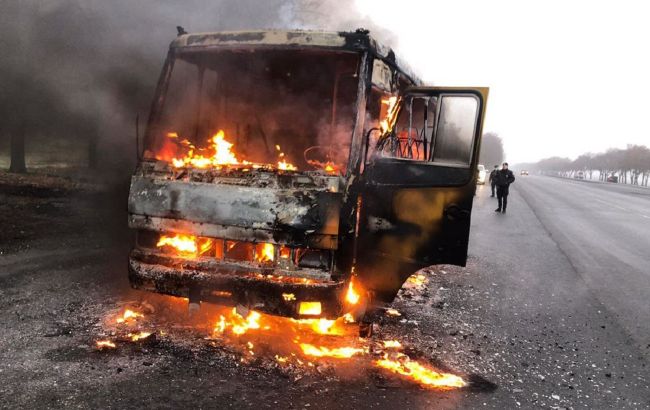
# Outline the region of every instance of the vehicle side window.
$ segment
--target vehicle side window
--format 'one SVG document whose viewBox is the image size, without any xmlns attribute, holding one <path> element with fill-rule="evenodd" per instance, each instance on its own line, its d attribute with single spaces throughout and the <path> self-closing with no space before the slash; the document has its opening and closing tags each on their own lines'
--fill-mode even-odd
<svg viewBox="0 0 650 410">
<path fill-rule="evenodd" d="M 430 156 L 434 119 L 434 113 L 435 101 L 428 97 L 408 97 L 403 103 L 401 111 L 397 119 L 393 132 L 383 143 L 381 149 L 381 156 L 422 161 L 428 160 Z"/>
<path fill-rule="evenodd" d="M 476 97 L 471 95 L 444 95 L 440 97 L 439 112 L 439 119 L 435 136 L 433 154 L 433 161 L 440 163 L 458 165 L 469 165 L 471 162 L 471 158 L 473 147 L 473 140 L 475 132 L 476 120 L 478 115 L 479 103 Z"/>
</svg>

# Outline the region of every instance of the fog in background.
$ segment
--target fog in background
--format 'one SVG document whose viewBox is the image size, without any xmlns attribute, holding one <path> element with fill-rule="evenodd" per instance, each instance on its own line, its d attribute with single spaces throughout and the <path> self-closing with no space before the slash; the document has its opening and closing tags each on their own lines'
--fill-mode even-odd
<svg viewBox="0 0 650 410">
<path fill-rule="evenodd" d="M 568 3 L 555 0 L 529 2 L 460 0 L 452 2 L 407 0 L 397 3 L 385 0 L 327 1 L 301 0 L 190 0 L 186 1 L 8 0 L 0 1 L 0 46 L 4 53 L 0 61 L 0 168 L 8 168 L 9 134 L 23 131 L 27 137 L 27 166 L 60 161 L 84 164 L 88 150 L 70 148 L 96 141 L 100 165 L 122 170 L 134 165 L 134 121 L 137 113 L 145 124 L 150 102 L 166 50 L 178 24 L 191 32 L 265 28 L 292 28 L 350 30 L 363 26 L 394 48 L 426 82 L 438 85 L 489 86 L 491 90 L 484 130 L 496 133 L 503 139 L 506 157 L 511 162 L 531 162 L 554 155 L 574 159 L 587 152 L 599 153 L 633 144 L 650 146 L 650 133 L 645 125 L 646 95 L 650 93 L 650 60 L 645 57 L 650 30 L 642 2 L 614 2 L 580 0 Z"/>
<path fill-rule="evenodd" d="M 643 144 L 650 147 L 650 131 L 646 124 L 650 86 L 650 60 L 647 56 L 650 27 L 646 2 L 637 1 L 576 0 L 572 1 L 548 0 L 517 1 L 513 0 L 428 0 L 404 0 L 397 2 L 390 0 L 355 0 L 361 12 L 395 33 L 397 52 L 415 67 L 425 81 L 439 85 L 490 86 L 490 93 L 484 130 L 497 133 L 503 140 L 507 159 L 511 162 L 531 162 L 554 156 L 576 158 L 586 152 L 601 153 L 610 148 L 625 149 L 628 144 Z"/>
<path fill-rule="evenodd" d="M 176 25 L 182 26 L 189 32 L 274 28 L 315 28 L 337 30 L 365 27 L 389 42 L 393 39 L 389 32 L 377 28 L 356 10 L 354 3 L 343 1 L 320 2 L 303 0 L 222 0 L 218 1 L 192 0 L 178 2 L 146 0 L 135 1 L 67 0 L 6 0 L 0 3 L 0 48 L 4 51 L 0 63 L 0 77 L 2 92 L 0 96 L 0 167 L 7 168 L 9 163 L 9 136 L 13 133 L 25 133 L 27 166 L 62 163 L 83 165 L 87 163 L 87 144 L 97 143 L 98 167 L 104 170 L 114 170 L 120 175 L 129 174 L 135 162 L 135 117 L 139 112 L 142 126 L 146 123 L 151 98 L 169 44 L 176 35 Z"/>
</svg>

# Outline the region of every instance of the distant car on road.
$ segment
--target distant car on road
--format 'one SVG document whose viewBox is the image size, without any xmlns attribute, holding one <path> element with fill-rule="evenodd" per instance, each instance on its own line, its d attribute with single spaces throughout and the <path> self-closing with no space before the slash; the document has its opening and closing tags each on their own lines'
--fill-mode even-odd
<svg viewBox="0 0 650 410">
<path fill-rule="evenodd" d="M 607 182 L 618 183 L 618 177 L 619 176 L 611 174 L 613 175 L 609 175 L 606 180 Z"/>
<path fill-rule="evenodd" d="M 529 175 L 529 172 L 526 170 L 522 170 L 520 173 L 520 175 L 525 176 Z"/>
<path fill-rule="evenodd" d="M 574 176 L 575 179 L 584 179 L 584 172 L 582 171 L 578 171 Z"/>
<path fill-rule="evenodd" d="M 478 167 L 477 184 L 485 184 L 486 179 L 487 175 L 487 172 L 484 166 L 485 165 L 479 164 Z"/>
</svg>

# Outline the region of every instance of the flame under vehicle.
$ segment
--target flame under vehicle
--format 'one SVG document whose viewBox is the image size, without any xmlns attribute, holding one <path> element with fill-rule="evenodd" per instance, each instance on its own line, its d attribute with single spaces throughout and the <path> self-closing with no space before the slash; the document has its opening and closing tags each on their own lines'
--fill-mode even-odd
<svg viewBox="0 0 650 410">
<path fill-rule="evenodd" d="M 136 244 L 129 257 L 129 279 L 134 288 L 188 298 L 191 303 L 203 301 L 249 308 L 275 315 L 297 318 L 335 318 L 353 310 L 358 319 L 391 302 L 407 278 L 418 269 L 439 263 L 465 266 L 481 131 L 488 90 L 484 88 L 425 87 L 388 49 L 374 40 L 366 30 L 352 32 L 264 31 L 181 34 L 172 42 L 154 96 L 139 163 L 132 178 L 128 206 L 130 228 L 137 231 Z"/>
</svg>

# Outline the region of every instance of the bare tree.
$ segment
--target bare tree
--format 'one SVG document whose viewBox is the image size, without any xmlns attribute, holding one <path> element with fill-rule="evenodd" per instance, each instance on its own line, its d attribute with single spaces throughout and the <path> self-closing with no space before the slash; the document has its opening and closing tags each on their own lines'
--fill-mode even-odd
<svg viewBox="0 0 650 410">
<path fill-rule="evenodd" d="M 595 154 L 584 154 L 572 161 L 567 158 L 554 157 L 543 159 L 534 164 L 525 164 L 529 169 L 536 170 L 548 174 L 563 176 L 573 176 L 578 170 L 588 173 L 591 179 L 593 171 L 598 171 L 600 181 L 607 181 L 609 176 L 617 176 L 617 182 L 647 186 L 650 179 L 650 148 L 640 145 L 628 145 L 627 149 L 610 149 L 603 153 Z"/>
</svg>

